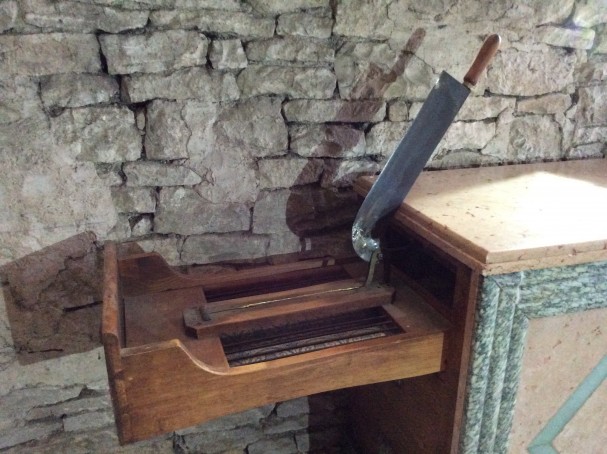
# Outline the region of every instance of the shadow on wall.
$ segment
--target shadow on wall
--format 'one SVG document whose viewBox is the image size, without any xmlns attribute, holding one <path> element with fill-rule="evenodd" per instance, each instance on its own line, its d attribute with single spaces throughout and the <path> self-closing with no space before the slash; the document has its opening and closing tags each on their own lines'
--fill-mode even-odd
<svg viewBox="0 0 607 454">
<path fill-rule="evenodd" d="M 0 267 L 0 277 L 17 357 L 20 363 L 26 364 L 93 349 L 99 346 L 99 328 L 101 312 L 103 274 L 101 252 L 96 246 L 94 233 L 84 232 Z M 301 238 L 306 237 L 310 243 L 302 255 L 337 255 L 351 249 L 349 230 L 357 209 L 357 196 L 351 191 L 336 191 L 331 188 L 296 186 L 289 194 L 286 210 L 286 221 L 290 230 Z M 426 31 L 418 28 L 413 33 L 390 70 L 386 71 L 372 64 L 353 85 L 352 100 L 380 99 L 387 87 L 403 73 L 411 58 L 422 43 Z M 337 146 L 329 140 L 326 144 L 327 156 L 339 157 L 340 150 L 356 143 L 358 136 L 340 137 Z M 369 104 L 345 103 L 341 111 L 336 114 L 336 119 L 357 117 L 357 109 L 369 109 Z M 318 165 L 312 161 L 301 171 L 299 181 L 308 182 L 307 174 L 316 171 L 307 167 Z"/>
<path fill-rule="evenodd" d="M 101 313 L 103 270 L 101 251 L 97 247 L 94 233 L 84 232 L 0 267 L 0 278 L 15 349 L 19 363 L 27 364 L 93 349 L 100 346 L 99 334 Z"/>
<path fill-rule="evenodd" d="M 329 159 L 325 167 L 323 179 L 331 180 L 321 185 L 329 188 L 304 187 L 291 189 L 287 203 L 285 217 L 287 225 L 292 233 L 310 242 L 305 245 L 303 256 L 326 255 L 340 256 L 346 251 L 354 255 L 351 243 L 350 229 L 358 208 L 358 197 L 351 191 L 337 191 L 332 187 L 334 182 L 340 180 L 340 169 L 332 164 L 340 165 L 340 161 L 334 161 L 330 158 L 342 158 L 343 150 L 354 148 L 359 140 L 359 130 L 329 126 L 325 132 L 325 139 L 320 145 L 320 155 Z M 401 76 L 423 41 L 426 33 L 423 28 L 418 28 L 411 35 L 390 69 L 386 71 L 373 63 L 354 81 L 350 95 L 351 102 L 345 102 L 333 119 L 338 122 L 350 122 L 360 118 L 372 118 L 381 108 L 381 102 L 367 102 L 371 100 L 381 100 L 387 88 Z M 295 184 L 307 182 L 316 171 L 317 163 L 311 159 L 299 174 Z M 355 176 L 368 175 L 375 172 L 356 172 Z M 333 236 L 327 236 L 326 232 L 336 232 Z M 394 150 L 385 150 L 388 154 Z"/>
</svg>

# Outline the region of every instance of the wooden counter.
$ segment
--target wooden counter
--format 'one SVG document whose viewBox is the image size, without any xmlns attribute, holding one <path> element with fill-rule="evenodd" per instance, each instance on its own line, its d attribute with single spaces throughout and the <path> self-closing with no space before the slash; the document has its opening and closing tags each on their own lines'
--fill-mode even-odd
<svg viewBox="0 0 607 454">
<path fill-rule="evenodd" d="M 607 159 L 423 172 L 404 202 L 384 226 L 382 240 L 386 261 L 406 277 L 408 285 L 451 324 L 446 339 L 445 367 L 441 373 L 359 388 L 352 392 L 352 418 L 363 452 L 480 454 L 512 452 L 509 443 L 528 330 L 532 319 L 535 326 L 558 315 L 577 316 L 588 310 L 607 308 Z M 354 187 L 360 195 L 366 195 L 372 183 L 372 178 L 360 178 Z M 534 437 L 543 424 L 536 421 L 531 430 Z M 546 441 L 542 431 L 532 445 Z M 533 402 L 532 407 L 540 407 L 542 402 Z"/>
<path fill-rule="evenodd" d="M 576 264 L 607 259 L 607 160 L 587 160 L 426 172 L 422 173 L 404 202 L 394 216 L 396 222 L 401 223 L 469 266 L 485 275 Z M 359 194 L 366 195 L 372 183 L 372 178 L 361 178 L 354 187 Z"/>
</svg>

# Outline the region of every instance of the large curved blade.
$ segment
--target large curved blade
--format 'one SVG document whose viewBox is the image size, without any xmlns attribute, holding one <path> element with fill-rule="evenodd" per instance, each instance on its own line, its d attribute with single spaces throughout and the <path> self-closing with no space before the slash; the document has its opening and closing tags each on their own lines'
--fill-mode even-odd
<svg viewBox="0 0 607 454">
<path fill-rule="evenodd" d="M 352 240 L 355 251 L 362 259 L 369 261 L 373 252 L 379 250 L 379 240 L 372 236 L 374 227 L 378 221 L 398 208 L 411 188 L 462 106 L 470 91 L 466 86 L 443 71 L 438 81 L 431 91 L 418 115 L 405 136 L 389 159 L 364 201 L 355 219 L 352 230 Z"/>
</svg>

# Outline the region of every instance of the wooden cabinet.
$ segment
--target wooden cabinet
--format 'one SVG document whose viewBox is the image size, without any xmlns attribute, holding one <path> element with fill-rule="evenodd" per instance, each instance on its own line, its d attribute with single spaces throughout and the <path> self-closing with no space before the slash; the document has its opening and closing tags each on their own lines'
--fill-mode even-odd
<svg viewBox="0 0 607 454">
<path fill-rule="evenodd" d="M 543 317 L 607 306 L 607 160 L 593 160 L 428 172 L 422 174 L 405 201 L 394 215 L 386 234 L 387 258 L 416 294 L 446 318 L 451 325 L 446 335 L 443 371 L 435 374 L 356 388 L 352 392 L 352 420 L 361 445 L 368 453 L 474 453 L 507 452 L 528 318 Z M 363 196 L 373 181 L 366 178 L 357 181 L 356 190 Z"/>
</svg>

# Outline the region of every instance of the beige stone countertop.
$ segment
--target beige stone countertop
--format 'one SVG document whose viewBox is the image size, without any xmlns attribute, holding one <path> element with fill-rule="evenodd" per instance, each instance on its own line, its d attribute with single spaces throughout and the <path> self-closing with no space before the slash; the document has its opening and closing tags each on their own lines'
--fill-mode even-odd
<svg viewBox="0 0 607 454">
<path fill-rule="evenodd" d="M 395 221 L 408 227 L 461 261 L 485 274 L 495 274 L 607 260 L 607 159 L 559 162 L 423 172 L 394 216 Z M 365 177 L 357 180 L 355 190 L 362 195 L 367 193 L 374 178 Z"/>
</svg>

